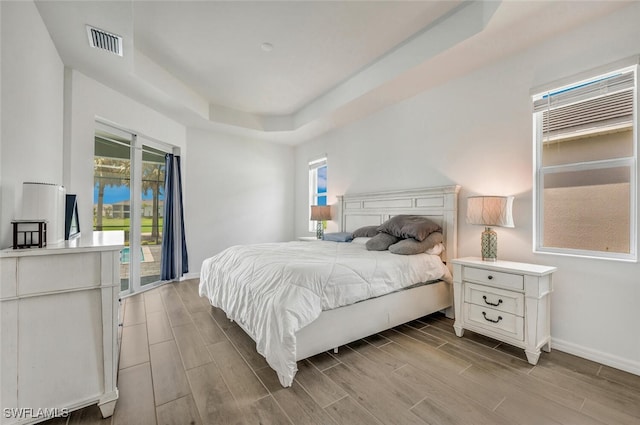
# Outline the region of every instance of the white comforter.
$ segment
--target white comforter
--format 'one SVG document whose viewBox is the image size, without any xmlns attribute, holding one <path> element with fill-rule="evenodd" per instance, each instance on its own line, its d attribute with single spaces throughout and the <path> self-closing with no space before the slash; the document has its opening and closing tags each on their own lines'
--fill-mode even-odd
<svg viewBox="0 0 640 425">
<path fill-rule="evenodd" d="M 241 325 L 257 343 L 257 350 L 278 373 L 282 386 L 291 386 L 296 370 L 296 332 L 316 319 L 322 311 L 347 305 L 366 299 L 383 295 L 420 282 L 441 279 L 451 282 L 451 275 L 439 256 L 426 254 L 410 255 L 395 255 L 387 251 L 379 252 L 366 250 L 363 244 L 319 241 L 315 242 L 295 242 L 234 246 L 204 261 L 202 265 L 199 292 L 201 296 L 207 296 L 211 304 L 224 310 L 229 318 Z"/>
</svg>

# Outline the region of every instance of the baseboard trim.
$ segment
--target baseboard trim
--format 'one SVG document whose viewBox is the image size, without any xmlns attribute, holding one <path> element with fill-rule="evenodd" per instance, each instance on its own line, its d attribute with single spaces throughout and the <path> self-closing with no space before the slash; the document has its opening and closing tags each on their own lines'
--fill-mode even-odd
<svg viewBox="0 0 640 425">
<path fill-rule="evenodd" d="M 200 275 L 198 272 L 195 272 L 191 273 L 187 273 L 182 276 L 179 280 L 181 281 L 191 279 L 196 279 L 200 277 Z"/>
<path fill-rule="evenodd" d="M 552 349 L 568 353 L 618 369 L 637 375 L 640 375 L 640 362 L 635 362 L 630 360 L 589 348 L 570 342 L 552 338 Z"/>
</svg>

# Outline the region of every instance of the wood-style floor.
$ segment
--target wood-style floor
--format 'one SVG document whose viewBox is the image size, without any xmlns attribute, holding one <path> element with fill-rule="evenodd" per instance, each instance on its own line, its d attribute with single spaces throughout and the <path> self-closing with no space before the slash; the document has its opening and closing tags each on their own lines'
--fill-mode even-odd
<svg viewBox="0 0 640 425">
<path fill-rule="evenodd" d="M 118 388 L 120 393 L 114 417 L 102 420 L 96 406 L 73 412 L 69 417 L 46 422 L 50 424 L 150 425 L 157 424 L 350 424 L 463 424 L 546 425 L 640 424 L 640 377 L 557 351 L 543 353 L 537 366 L 529 365 L 520 350 L 467 331 L 462 339 L 453 334 L 452 321 L 441 315 L 433 315 L 339 348 L 338 354 L 324 353 L 299 363 L 295 383 L 291 388 L 281 388 L 275 374 L 256 351 L 252 340 L 220 310 L 213 308 L 197 294 L 197 279 L 164 286 L 125 300 Z"/>
</svg>

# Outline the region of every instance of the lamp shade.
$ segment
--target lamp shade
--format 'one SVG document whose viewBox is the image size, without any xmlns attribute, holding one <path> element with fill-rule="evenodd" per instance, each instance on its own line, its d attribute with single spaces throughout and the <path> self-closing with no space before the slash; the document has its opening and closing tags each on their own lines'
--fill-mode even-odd
<svg viewBox="0 0 640 425">
<path fill-rule="evenodd" d="M 324 206 L 312 205 L 311 208 L 311 212 L 310 221 L 320 221 L 331 220 L 331 206 Z"/>
<path fill-rule="evenodd" d="M 513 196 L 475 196 L 467 198 L 467 215 L 466 219 L 467 223 L 487 226 L 514 227 L 512 212 Z"/>
</svg>

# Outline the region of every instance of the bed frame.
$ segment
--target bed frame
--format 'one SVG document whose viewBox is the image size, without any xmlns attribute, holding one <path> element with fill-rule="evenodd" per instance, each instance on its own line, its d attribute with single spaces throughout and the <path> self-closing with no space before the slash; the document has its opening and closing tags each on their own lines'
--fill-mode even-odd
<svg viewBox="0 0 640 425">
<path fill-rule="evenodd" d="M 359 339 L 441 310 L 447 310 L 447 315 L 452 315 L 452 286 L 440 280 L 439 282 L 401 291 L 331 310 L 323 311 L 317 319 L 296 333 L 297 345 L 296 360 L 304 359 Z M 365 225 L 379 225 L 394 215 L 405 214 L 420 215 L 428 217 L 442 226 L 445 241 L 446 251 L 442 254 L 443 260 L 457 258 L 457 199 L 460 185 L 410 190 L 355 194 L 340 196 L 338 205 L 341 231 L 352 231 Z M 452 269 L 451 264 L 447 262 L 447 266 Z"/>
</svg>

